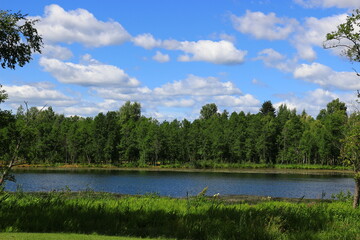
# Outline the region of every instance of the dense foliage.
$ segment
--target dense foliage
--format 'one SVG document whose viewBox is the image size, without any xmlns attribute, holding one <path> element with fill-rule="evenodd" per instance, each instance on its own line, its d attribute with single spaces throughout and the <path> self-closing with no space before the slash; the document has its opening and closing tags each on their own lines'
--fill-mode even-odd
<svg viewBox="0 0 360 240">
<path fill-rule="evenodd" d="M 0 10 L 0 63 L 2 68 L 6 68 L 15 69 L 16 65 L 23 66 L 27 63 L 32 59 L 32 54 L 36 52 L 41 53 L 42 43 L 42 37 L 38 33 L 34 26 L 37 20 L 28 19 L 26 14 L 22 14 L 21 12 L 13 13 L 9 11 Z"/>
<path fill-rule="evenodd" d="M 302 164 L 343 165 L 343 161 L 339 158 L 343 144 L 344 135 L 348 121 L 347 107 L 337 99 L 329 103 L 326 109 L 321 110 L 316 119 L 305 113 L 297 114 L 295 110 L 290 110 L 286 105 L 282 105 L 276 110 L 269 101 L 265 102 L 257 114 L 233 112 L 230 116 L 226 110 L 220 115 L 215 104 L 207 104 L 202 108 L 200 118 L 191 122 L 185 119 L 181 121 L 176 120 L 160 122 L 154 119 L 141 116 L 141 104 L 128 102 L 117 111 L 110 111 L 105 114 L 101 112 L 93 118 L 84 118 L 76 116 L 66 117 L 53 111 L 51 107 L 41 111 L 36 108 L 30 108 L 27 112 L 20 106 L 16 114 L 5 115 L 1 117 L 0 136 L 0 144 L 2 152 L 0 159 L 4 161 L 10 156 L 16 144 L 16 139 L 21 138 L 21 148 L 18 152 L 18 157 L 23 163 L 36 164 L 42 163 L 51 164 L 63 163 L 72 164 L 106 164 L 140 166 L 164 164 L 191 164 L 195 167 L 200 166 L 204 162 L 225 163 Z"/>
<path fill-rule="evenodd" d="M 0 231 L 13 232 L 64 232 L 146 237 L 163 237 L 181 239 L 304 239 L 357 239 L 360 233 L 360 225 L 359 221 L 360 213 L 358 209 L 352 209 L 350 203 L 341 202 L 327 203 L 293 203 L 273 201 L 269 199 L 255 205 L 244 203 L 230 205 L 217 198 L 206 198 L 201 196 L 184 199 L 161 198 L 155 195 L 151 195 L 139 197 L 118 197 L 108 194 L 93 194 L 87 191 L 78 196 L 67 192 L 44 193 L 36 195 L 23 194 L 19 192 L 2 201 L 0 207 Z"/>
</svg>

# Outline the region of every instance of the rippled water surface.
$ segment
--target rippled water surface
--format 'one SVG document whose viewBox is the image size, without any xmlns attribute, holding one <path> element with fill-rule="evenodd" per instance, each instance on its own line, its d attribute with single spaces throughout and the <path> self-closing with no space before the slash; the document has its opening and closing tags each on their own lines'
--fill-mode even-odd
<svg viewBox="0 0 360 240">
<path fill-rule="evenodd" d="M 125 194 L 137 194 L 156 193 L 163 196 L 180 197 L 184 197 L 187 193 L 190 195 L 195 195 L 208 186 L 208 194 L 211 195 L 217 193 L 224 195 L 242 194 L 249 195 L 256 195 L 278 197 L 289 197 L 299 198 L 305 196 L 305 198 L 321 198 L 323 193 L 325 193 L 325 198 L 330 198 L 331 194 L 335 194 L 341 191 L 353 190 L 354 186 L 353 179 L 348 176 L 314 175 L 286 174 L 239 173 L 220 173 L 168 172 L 124 171 L 82 171 L 73 172 L 69 171 L 63 172 L 44 171 L 28 172 L 16 172 L 17 183 L 7 183 L 6 190 L 15 191 L 17 186 L 21 186 L 24 191 L 47 191 L 64 189 L 68 187 L 73 191 L 91 189 L 95 191 L 101 191 Z"/>
</svg>

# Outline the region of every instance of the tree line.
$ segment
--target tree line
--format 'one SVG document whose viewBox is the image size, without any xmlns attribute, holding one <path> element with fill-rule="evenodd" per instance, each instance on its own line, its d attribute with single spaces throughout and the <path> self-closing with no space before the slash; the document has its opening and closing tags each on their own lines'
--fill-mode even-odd
<svg viewBox="0 0 360 240">
<path fill-rule="evenodd" d="M 308 164 L 339 165 L 343 164 L 340 154 L 349 118 L 345 104 L 337 99 L 331 102 L 314 118 L 304 111 L 300 114 L 283 104 L 276 110 L 270 101 L 265 101 L 257 114 L 238 112 L 234 112 L 230 114 L 225 110 L 220 114 L 215 103 L 207 104 L 202 107 L 199 118 L 192 121 L 186 119 L 160 122 L 155 119 L 146 117 L 141 115 L 141 107 L 139 103 L 126 102 L 118 111 L 110 111 L 106 113 L 100 113 L 94 117 L 65 116 L 54 112 L 51 107 L 41 110 L 34 107 L 27 109 L 20 105 L 15 115 L 9 111 L 0 111 L 0 147 L 1 153 L 0 160 L 5 161 L 9 159 L 20 142 L 21 146 L 16 153 L 20 162 L 32 164 L 54 164 L 58 163 L 77 164 L 104 164 L 142 166 L 160 164 L 191 164 L 195 166 L 202 161 L 210 161 L 218 163 L 254 163 L 277 164 Z"/>
</svg>

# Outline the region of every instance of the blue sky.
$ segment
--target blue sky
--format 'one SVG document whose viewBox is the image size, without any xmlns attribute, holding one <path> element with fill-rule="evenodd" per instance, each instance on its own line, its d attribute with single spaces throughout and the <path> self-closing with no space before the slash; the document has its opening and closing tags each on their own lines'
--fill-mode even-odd
<svg viewBox="0 0 360 240">
<path fill-rule="evenodd" d="M 94 116 L 101 112 L 117 110 L 128 100 L 141 102 L 143 115 L 161 120 L 198 118 L 201 107 L 208 103 L 216 103 L 220 111 L 225 109 L 229 112 L 238 111 L 257 113 L 263 102 L 269 100 L 276 106 L 286 104 L 300 112 L 304 109 L 314 116 L 332 100 L 338 98 L 347 103 L 350 110 L 354 104 L 356 89 L 360 89 L 360 80 L 351 68 L 360 69 L 359 64 L 351 64 L 339 54 L 339 50 L 326 50 L 322 48 L 326 33 L 335 30 L 337 25 L 345 21 L 348 14 L 355 8 L 360 7 L 360 0 L 211 0 L 151 0 L 111 0 L 93 1 L 74 0 L 52 1 L 4 1 L 0 9 L 20 11 L 40 20 L 37 27 L 44 40 L 43 54 L 35 54 L 32 63 L 15 70 L 1 70 L 0 82 L 9 95 L 9 100 L 1 107 L 15 110 L 26 100 L 30 106 L 52 106 L 55 111 L 67 115 Z"/>
</svg>

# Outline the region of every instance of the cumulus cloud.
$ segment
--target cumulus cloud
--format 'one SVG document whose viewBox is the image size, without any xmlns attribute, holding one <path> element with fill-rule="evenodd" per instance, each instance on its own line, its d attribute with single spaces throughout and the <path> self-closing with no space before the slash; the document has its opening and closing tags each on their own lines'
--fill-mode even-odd
<svg viewBox="0 0 360 240">
<path fill-rule="evenodd" d="M 75 116 L 75 115 L 84 117 L 87 116 L 92 116 L 96 115 L 101 112 L 104 112 L 103 109 L 96 106 L 78 106 L 78 105 L 76 106 L 66 107 L 62 109 L 62 113 L 67 116 Z M 92 105 L 94 105 L 93 103 Z"/>
<path fill-rule="evenodd" d="M 258 57 L 254 59 L 257 60 L 262 60 L 264 64 L 268 67 L 275 68 L 283 72 L 292 72 L 295 68 L 297 63 L 297 59 L 296 58 L 290 59 L 278 52 L 273 49 L 269 48 L 271 49 L 265 49 L 259 52 Z"/>
<path fill-rule="evenodd" d="M 337 72 L 333 70 L 329 67 L 318 63 L 312 63 L 311 65 L 307 64 L 302 64 L 295 69 L 294 74 L 294 78 L 300 79 L 320 85 L 320 86 L 330 88 L 330 87 L 345 90 L 353 90 L 360 89 L 360 84 L 359 77 L 353 72 Z"/>
<path fill-rule="evenodd" d="M 185 54 L 179 56 L 178 61 L 186 62 L 195 61 L 203 61 L 218 64 L 232 65 L 233 64 L 239 64 L 244 62 L 247 51 L 240 50 L 236 48 L 233 42 L 227 40 L 215 41 L 208 40 L 190 41 L 164 40 L 155 39 L 152 35 L 147 33 L 145 34 L 139 35 L 132 39 L 133 43 L 138 46 L 148 49 L 159 48 L 163 48 L 168 50 L 183 51 Z"/>
<path fill-rule="evenodd" d="M 152 90 L 146 87 L 130 88 L 113 88 L 95 87 L 91 88 L 91 89 L 94 94 L 97 94 L 101 97 L 105 99 L 112 99 L 126 101 L 141 101 L 139 102 L 150 100 L 155 96 L 151 96 Z"/>
<path fill-rule="evenodd" d="M 40 85 L 42 84 L 38 84 L 34 86 L 28 85 L 7 85 L 3 86 L 8 94 L 9 98 L 8 100 L 10 104 L 21 104 L 25 101 L 29 102 L 30 106 L 34 105 L 38 106 L 41 105 L 43 106 L 47 104 L 49 106 L 67 106 L 72 105 L 78 102 L 77 100 L 64 94 L 57 90 L 46 88 L 49 84 Z"/>
<path fill-rule="evenodd" d="M 42 50 L 42 55 L 49 58 L 53 58 L 61 60 L 67 60 L 73 57 L 73 54 L 70 49 L 57 45 L 55 45 L 45 44 L 43 49 Z"/>
<path fill-rule="evenodd" d="M 158 50 L 154 56 L 153 55 L 153 60 L 157 61 L 158 62 L 162 63 L 170 61 L 170 58 L 168 54 L 163 54 L 159 51 Z"/>
<path fill-rule="evenodd" d="M 358 0 L 313 0 L 294 0 L 294 2 L 307 8 L 313 8 L 317 7 L 328 8 L 334 7 L 341 8 L 358 8 L 360 5 Z"/>
<path fill-rule="evenodd" d="M 117 101 L 110 99 L 105 99 L 101 102 L 95 102 L 83 101 L 78 104 L 74 106 L 70 106 L 66 107 L 58 108 L 59 110 L 56 112 L 62 113 L 67 116 L 73 116 L 77 115 L 82 117 L 95 116 L 100 113 L 106 113 L 109 111 L 116 111 L 126 102 L 122 101 Z"/>
<path fill-rule="evenodd" d="M 213 77 L 209 77 L 205 78 L 193 75 L 189 75 L 186 79 L 179 81 L 175 81 L 172 83 L 168 83 L 158 88 L 153 89 L 154 94 L 164 96 L 182 96 L 186 95 L 193 96 L 213 96 L 220 95 L 241 94 L 241 90 L 236 87 L 235 84 L 229 81 L 227 82 L 222 82 L 217 78 Z"/>
<path fill-rule="evenodd" d="M 246 94 L 242 96 L 232 96 L 228 95 L 222 96 L 215 96 L 214 98 L 217 104 L 224 106 L 234 107 L 238 107 L 238 108 L 243 106 L 248 107 L 255 106 L 257 107 L 260 103 L 260 101 L 250 94 Z"/>
<path fill-rule="evenodd" d="M 260 102 L 253 96 L 249 94 L 243 95 L 240 89 L 235 86 L 235 84 L 229 81 L 225 82 L 220 81 L 220 79 L 213 77 L 201 77 L 193 75 L 190 75 L 185 79 L 168 83 L 156 88 L 152 89 L 145 87 L 127 89 L 115 88 L 94 88 L 93 91 L 100 96 L 104 98 L 125 101 L 138 101 L 151 108 L 164 107 L 180 107 L 184 108 L 195 107 L 199 108 L 203 105 L 209 102 L 215 102 L 221 106 L 225 107 L 249 109 L 249 107 L 258 106 Z"/>
<path fill-rule="evenodd" d="M 44 17 L 40 17 L 41 21 L 37 23 L 36 28 L 43 37 L 45 41 L 53 43 L 62 42 L 70 44 L 75 42 L 84 44 L 90 47 L 96 47 L 121 44 L 131 39 L 130 34 L 124 29 L 120 23 L 110 20 L 106 22 L 101 21 L 95 18 L 93 14 L 84 9 L 79 9 L 66 11 L 58 5 L 54 4 L 45 7 L 45 13 Z"/>
<path fill-rule="evenodd" d="M 227 64 L 225 65 L 239 64 L 244 62 L 247 51 L 239 50 L 234 46 L 231 42 L 223 40 L 217 42 L 208 40 L 200 40 L 196 42 L 183 41 L 179 43 L 177 49 L 185 52 L 186 54 L 179 56 L 178 60 L 186 62 L 195 61 L 203 61 L 210 62 L 216 64 Z"/>
<path fill-rule="evenodd" d="M 152 34 L 146 33 L 137 36 L 133 38 L 132 39 L 132 43 L 133 41 L 134 45 L 142 47 L 146 49 L 152 49 L 157 47 L 161 47 L 162 43 L 162 41 L 160 40 L 156 40 L 153 36 Z"/>
<path fill-rule="evenodd" d="M 316 59 L 316 53 L 313 48 L 314 46 L 318 47 L 322 47 L 323 43 L 326 39 L 326 34 L 336 30 L 336 26 L 346 21 L 347 14 L 343 14 L 339 15 L 336 15 L 328 17 L 320 18 L 320 19 L 313 17 L 306 18 L 304 23 L 292 40 L 293 45 L 294 45 L 298 52 L 299 57 L 307 60 L 312 61 Z"/>
<path fill-rule="evenodd" d="M 297 109 L 298 113 L 301 113 L 302 110 L 306 110 L 307 113 L 315 118 L 319 114 L 320 110 L 326 108 L 326 105 L 333 100 L 338 98 L 342 101 L 346 103 L 347 106 L 351 106 L 354 100 L 354 94 L 350 93 L 340 93 L 342 94 L 331 92 L 331 91 L 318 88 L 314 90 L 307 92 L 300 96 L 293 94 L 287 94 L 280 97 L 285 100 L 278 102 L 273 105 L 277 108 L 282 104 L 286 104 L 290 109 Z"/>
<path fill-rule="evenodd" d="M 251 35 L 257 39 L 276 40 L 280 40 L 285 39 L 293 32 L 294 32 L 298 24 L 298 23 L 295 19 L 285 18 L 281 18 L 277 17 L 275 13 L 265 14 L 261 12 L 254 12 L 247 10 L 245 15 L 239 17 L 235 15 L 231 15 L 231 19 L 236 30 L 242 33 Z"/>
<path fill-rule="evenodd" d="M 193 99 L 176 99 L 174 100 L 168 100 L 164 102 L 164 106 L 169 107 L 191 107 L 195 105 L 195 100 Z"/>
<path fill-rule="evenodd" d="M 88 64 L 77 64 L 69 62 L 63 62 L 59 60 L 51 58 L 47 58 L 43 57 L 40 60 L 40 64 L 46 72 L 48 72 L 56 78 L 59 82 L 71 84 L 75 84 L 85 86 L 94 86 L 98 85 L 103 86 L 113 86 L 130 87 L 134 87 L 139 85 L 139 81 L 135 78 L 129 76 L 121 69 L 115 66 L 102 64 L 94 60 L 90 59 L 87 54 L 84 59 L 88 61 Z"/>
<path fill-rule="evenodd" d="M 249 34 L 257 39 L 274 40 L 288 39 L 297 50 L 299 58 L 314 62 L 317 56 L 314 47 L 322 47 L 324 42 L 326 39 L 326 34 L 336 30 L 336 26 L 346 21 L 347 14 L 343 14 L 320 18 L 311 17 L 305 18 L 304 22 L 300 25 L 297 20 L 289 18 L 279 18 L 273 13 L 265 14 L 261 12 L 252 12 L 247 10 L 245 15 L 239 17 L 234 15 L 231 16 L 232 21 L 235 29 L 242 33 Z M 337 54 L 340 52 L 337 48 L 332 50 Z M 269 55 L 269 50 L 264 53 Z"/>
</svg>

